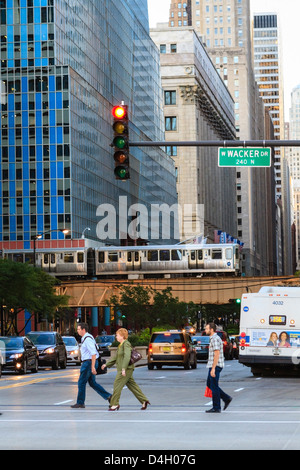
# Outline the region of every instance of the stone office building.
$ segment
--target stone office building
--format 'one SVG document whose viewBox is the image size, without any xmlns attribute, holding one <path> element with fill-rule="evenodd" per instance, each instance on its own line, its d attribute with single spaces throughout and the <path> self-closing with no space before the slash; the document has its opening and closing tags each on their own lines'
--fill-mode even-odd
<svg viewBox="0 0 300 470">
<path fill-rule="evenodd" d="M 164 96 L 165 138 L 169 141 L 198 141 L 231 140 L 235 139 L 234 102 L 226 86 L 214 67 L 199 37 L 192 27 L 178 28 L 169 28 L 168 25 L 158 24 L 156 28 L 149 31 L 160 52 L 162 84 Z M 236 237 L 237 233 L 236 218 L 236 200 L 235 189 L 236 179 L 235 168 L 218 168 L 218 149 L 214 147 L 182 147 L 170 144 L 167 150 L 174 160 L 176 165 L 178 199 L 180 204 L 204 205 L 203 217 L 200 221 L 201 235 L 208 237 L 208 241 L 214 241 L 214 230 L 220 229 Z M 193 213 L 192 217 L 194 224 L 198 220 L 199 214 Z"/>
</svg>

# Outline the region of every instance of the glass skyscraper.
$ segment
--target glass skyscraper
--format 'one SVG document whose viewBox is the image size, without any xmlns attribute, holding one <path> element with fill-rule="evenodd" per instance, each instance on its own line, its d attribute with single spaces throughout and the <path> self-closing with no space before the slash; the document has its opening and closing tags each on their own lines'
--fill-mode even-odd
<svg viewBox="0 0 300 470">
<path fill-rule="evenodd" d="M 119 196 L 127 196 L 129 205 L 139 202 L 146 205 L 166 203 L 171 205 L 177 202 L 174 164 L 170 157 L 157 148 L 131 148 L 131 179 L 126 182 L 115 181 L 112 142 L 112 126 L 111 107 L 123 101 L 128 104 L 130 121 L 130 140 L 163 140 L 162 96 L 159 69 L 159 52 L 149 36 L 147 0 L 0 0 L 1 68 L 1 120 L 0 249 L 32 249 L 32 238 L 37 234 L 48 232 L 44 237 L 54 240 L 66 237 L 58 230 L 65 228 L 71 230 L 67 238 L 78 239 L 87 226 L 92 230 L 85 234 L 96 240 L 97 206 L 108 202 L 117 208 Z"/>
</svg>

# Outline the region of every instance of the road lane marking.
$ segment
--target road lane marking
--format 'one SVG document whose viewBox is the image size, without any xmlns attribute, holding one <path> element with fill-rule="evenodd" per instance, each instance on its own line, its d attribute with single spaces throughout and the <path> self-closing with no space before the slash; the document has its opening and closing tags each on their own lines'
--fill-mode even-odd
<svg viewBox="0 0 300 470">
<path fill-rule="evenodd" d="M 63 378 L 70 378 L 74 377 L 78 378 L 78 374 L 72 374 L 74 375 L 67 374 L 69 375 L 61 375 L 51 376 L 39 378 L 34 379 L 22 382 L 15 383 L 7 385 L 1 386 L 0 385 L 0 390 L 15 388 L 34 384 L 42 382 L 49 380 L 53 380 Z"/>
<path fill-rule="evenodd" d="M 54 404 L 55 406 L 65 404 L 73 401 L 71 398 L 70 400 L 66 400 L 62 402 L 56 403 Z"/>
<path fill-rule="evenodd" d="M 283 421 L 279 420 L 224 420 L 220 419 L 192 420 L 161 420 L 163 419 L 155 420 L 157 419 L 147 421 L 147 425 L 156 423 L 163 424 L 177 423 L 184 424 L 231 424 L 247 424 L 245 425 L 254 424 L 270 424 L 272 425 L 277 424 L 281 425 L 283 424 L 287 424 L 291 425 L 300 424 L 300 421 L 286 420 Z M 115 427 L 116 421 L 115 419 L 43 419 L 6 419 L 1 416 L 0 426 L 1 428 L 1 423 L 5 422 L 6 423 L 68 423 L 72 424 L 77 423 L 112 423 Z M 140 420 L 134 419 L 126 419 L 118 420 L 118 427 L 122 424 L 134 423 L 145 424 L 145 421 L 142 417 Z"/>
<path fill-rule="evenodd" d="M 241 388 L 234 390 L 234 392 L 238 392 L 244 390 L 244 388 Z"/>
<path fill-rule="evenodd" d="M 90 414 L 104 414 L 109 413 L 107 409 L 106 405 L 101 405 L 104 407 L 101 409 L 87 409 L 73 410 L 69 408 L 54 408 L 54 404 L 52 409 L 5 409 L 5 407 L 0 408 L 0 412 L 5 413 L 13 413 L 17 414 L 28 413 L 52 413 L 61 413 L 59 414 L 65 413 L 75 415 L 76 413 L 81 415 Z M 226 411 L 226 415 L 242 414 L 247 415 L 253 415 L 257 414 L 262 415 L 268 415 L 268 414 L 278 415 L 285 414 L 283 415 L 291 414 L 295 415 L 300 413 L 300 411 L 294 410 L 268 410 L 264 411 L 260 410 L 229 410 L 231 411 Z M 205 413 L 205 410 L 194 409 L 186 410 L 163 410 L 161 409 L 153 410 L 147 409 L 147 415 L 156 413 L 163 414 L 171 414 L 175 413 L 178 415 L 183 415 L 187 413 L 201 414 Z M 138 413 L 145 417 L 145 413 L 138 409 L 134 409 L 120 410 L 114 416 L 125 414 L 127 413 L 132 414 Z M 0 423 L 1 425 L 2 418 L 0 418 Z M 204 405 L 200 405 L 203 407 Z"/>
</svg>

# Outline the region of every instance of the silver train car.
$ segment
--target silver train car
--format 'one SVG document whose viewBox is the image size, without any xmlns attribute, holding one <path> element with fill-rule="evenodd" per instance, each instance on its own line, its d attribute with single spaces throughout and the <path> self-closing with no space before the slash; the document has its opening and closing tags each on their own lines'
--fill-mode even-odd
<svg viewBox="0 0 300 470">
<path fill-rule="evenodd" d="M 96 277 L 100 278 L 115 277 L 133 278 L 152 277 L 164 277 L 178 275 L 196 276 L 203 275 L 228 275 L 237 276 L 241 274 L 240 246 L 236 244 L 204 244 L 194 245 L 181 245 L 113 247 L 83 248 L 56 250 L 36 253 L 36 266 L 60 278 L 70 277 Z M 21 253 L 5 255 L 17 261 L 26 261 L 26 255 Z"/>
<path fill-rule="evenodd" d="M 100 248 L 95 251 L 95 265 L 96 275 L 131 274 L 155 275 L 182 274 L 192 275 L 203 274 L 224 274 L 239 275 L 241 266 L 239 244 L 209 244 L 194 245 L 178 245 L 127 247 L 116 249 L 114 247 Z"/>
</svg>

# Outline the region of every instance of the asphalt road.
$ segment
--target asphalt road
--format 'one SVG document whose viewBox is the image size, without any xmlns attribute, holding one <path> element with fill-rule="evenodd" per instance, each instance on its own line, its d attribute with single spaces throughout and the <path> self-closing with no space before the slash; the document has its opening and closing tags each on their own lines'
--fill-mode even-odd
<svg viewBox="0 0 300 470">
<path fill-rule="evenodd" d="M 166 368 L 150 371 L 145 367 L 137 367 L 134 373 L 135 379 L 151 402 L 151 406 L 145 411 L 140 411 L 140 405 L 127 388 L 122 391 L 120 411 L 109 413 L 107 403 L 87 386 L 86 409 L 73 410 L 69 407 L 76 401 L 79 366 L 70 366 L 65 370 L 54 371 L 43 369 L 37 374 L 28 373 L 25 377 L 3 372 L 0 382 L 0 450 L 71 450 L 81 449 L 104 450 L 103 458 L 114 459 L 112 450 L 127 451 L 127 455 L 136 450 L 144 450 L 143 456 L 146 463 L 151 451 L 159 451 L 164 455 L 168 450 L 188 456 L 191 460 L 196 451 L 212 449 L 217 450 L 300 450 L 300 377 L 253 377 L 249 369 L 235 361 L 225 361 L 225 367 L 221 375 L 220 385 L 234 399 L 226 411 L 215 415 L 204 413 L 211 405 L 210 399 L 204 397 L 204 393 L 207 371 L 205 363 L 198 363 L 198 369 L 186 371 L 182 368 Z M 108 391 L 112 391 L 116 369 L 110 369 L 107 374 L 96 378 Z"/>
</svg>

